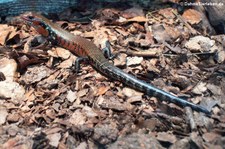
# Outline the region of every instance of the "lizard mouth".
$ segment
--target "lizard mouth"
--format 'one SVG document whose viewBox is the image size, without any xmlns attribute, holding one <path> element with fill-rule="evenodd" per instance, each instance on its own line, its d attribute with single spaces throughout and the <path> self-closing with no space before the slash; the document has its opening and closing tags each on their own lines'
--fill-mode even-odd
<svg viewBox="0 0 225 149">
<path fill-rule="evenodd" d="M 31 22 L 31 18 L 30 20 L 29 16 L 27 16 L 23 15 L 22 17 L 21 15 L 21 19 L 28 22 Z"/>
<path fill-rule="evenodd" d="M 34 18 L 31 14 L 30 16 L 30 12 L 29 14 L 25 14 L 21 15 L 21 17 L 20 18 L 26 22 L 27 22 L 31 23 Z"/>
</svg>

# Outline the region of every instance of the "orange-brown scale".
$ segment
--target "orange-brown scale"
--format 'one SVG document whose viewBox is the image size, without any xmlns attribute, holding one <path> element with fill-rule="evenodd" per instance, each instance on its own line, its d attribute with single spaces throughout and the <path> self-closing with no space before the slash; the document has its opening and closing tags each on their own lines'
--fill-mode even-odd
<svg viewBox="0 0 225 149">
<path fill-rule="evenodd" d="M 79 45 L 75 43 L 74 44 L 76 45 L 76 49 L 75 50 L 78 55 L 83 57 L 87 56 L 86 51 Z"/>
<path fill-rule="evenodd" d="M 70 42 L 68 48 L 70 50 L 71 50 L 75 49 L 75 45 L 72 43 L 74 42 Z"/>
</svg>

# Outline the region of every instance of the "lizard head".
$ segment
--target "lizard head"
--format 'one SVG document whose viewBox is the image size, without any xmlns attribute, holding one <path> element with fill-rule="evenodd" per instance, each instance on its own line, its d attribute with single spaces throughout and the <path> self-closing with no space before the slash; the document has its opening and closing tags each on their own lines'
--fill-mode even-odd
<svg viewBox="0 0 225 149">
<path fill-rule="evenodd" d="M 28 25 L 33 27 L 38 33 L 46 37 L 49 36 L 50 32 L 50 26 L 49 28 L 48 21 L 49 23 L 48 19 L 47 19 L 41 15 L 33 12 L 29 12 L 27 13 L 26 13 L 22 15 L 21 14 L 21 19 Z"/>
</svg>

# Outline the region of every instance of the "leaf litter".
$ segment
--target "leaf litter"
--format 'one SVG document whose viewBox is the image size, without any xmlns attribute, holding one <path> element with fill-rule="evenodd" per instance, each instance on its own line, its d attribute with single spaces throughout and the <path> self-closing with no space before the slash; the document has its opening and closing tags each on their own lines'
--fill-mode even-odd
<svg viewBox="0 0 225 149">
<path fill-rule="evenodd" d="M 0 148 L 35 148 L 42 147 L 69 148 L 73 147 L 84 148 L 97 148 L 101 146 L 108 148 L 141 148 L 151 148 L 153 144 L 158 148 L 185 148 L 189 147 L 208 148 L 224 148 L 224 118 L 225 106 L 224 97 L 225 89 L 224 66 L 224 56 L 223 43 L 224 35 L 213 36 L 205 36 L 195 25 L 200 23 L 202 18 L 197 10 L 188 9 L 181 17 L 174 8 L 163 8 L 157 11 L 151 12 L 139 7 L 131 7 L 121 10 L 114 8 L 107 8 L 99 10 L 95 19 L 90 23 L 69 23 L 62 21 L 58 22 L 71 32 L 85 37 L 92 41 L 100 48 L 104 48 L 105 41 L 110 41 L 112 50 L 117 56 L 112 62 L 126 72 L 131 74 L 173 94 L 191 99 L 191 101 L 212 110 L 212 117 L 207 117 L 200 113 L 179 107 L 174 104 L 163 102 L 126 87 L 122 83 L 108 79 L 97 72 L 87 64 L 83 63 L 79 73 L 75 74 L 71 67 L 76 58 L 73 54 L 65 49 L 53 46 L 40 38 L 34 30 L 21 24 L 16 26 L 1 24 L 1 36 L 0 43 L 1 53 L 0 71 L 5 79 L 1 80 L 0 121 Z M 2 51 L 7 48 L 7 52 Z"/>
</svg>

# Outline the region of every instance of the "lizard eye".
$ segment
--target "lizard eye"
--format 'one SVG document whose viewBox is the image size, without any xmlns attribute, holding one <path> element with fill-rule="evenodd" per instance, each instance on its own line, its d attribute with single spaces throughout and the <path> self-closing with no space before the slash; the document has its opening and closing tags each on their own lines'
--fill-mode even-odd
<svg viewBox="0 0 225 149">
<path fill-rule="evenodd" d="M 29 19 L 32 20 L 35 18 L 32 16 L 28 16 Z"/>
</svg>

